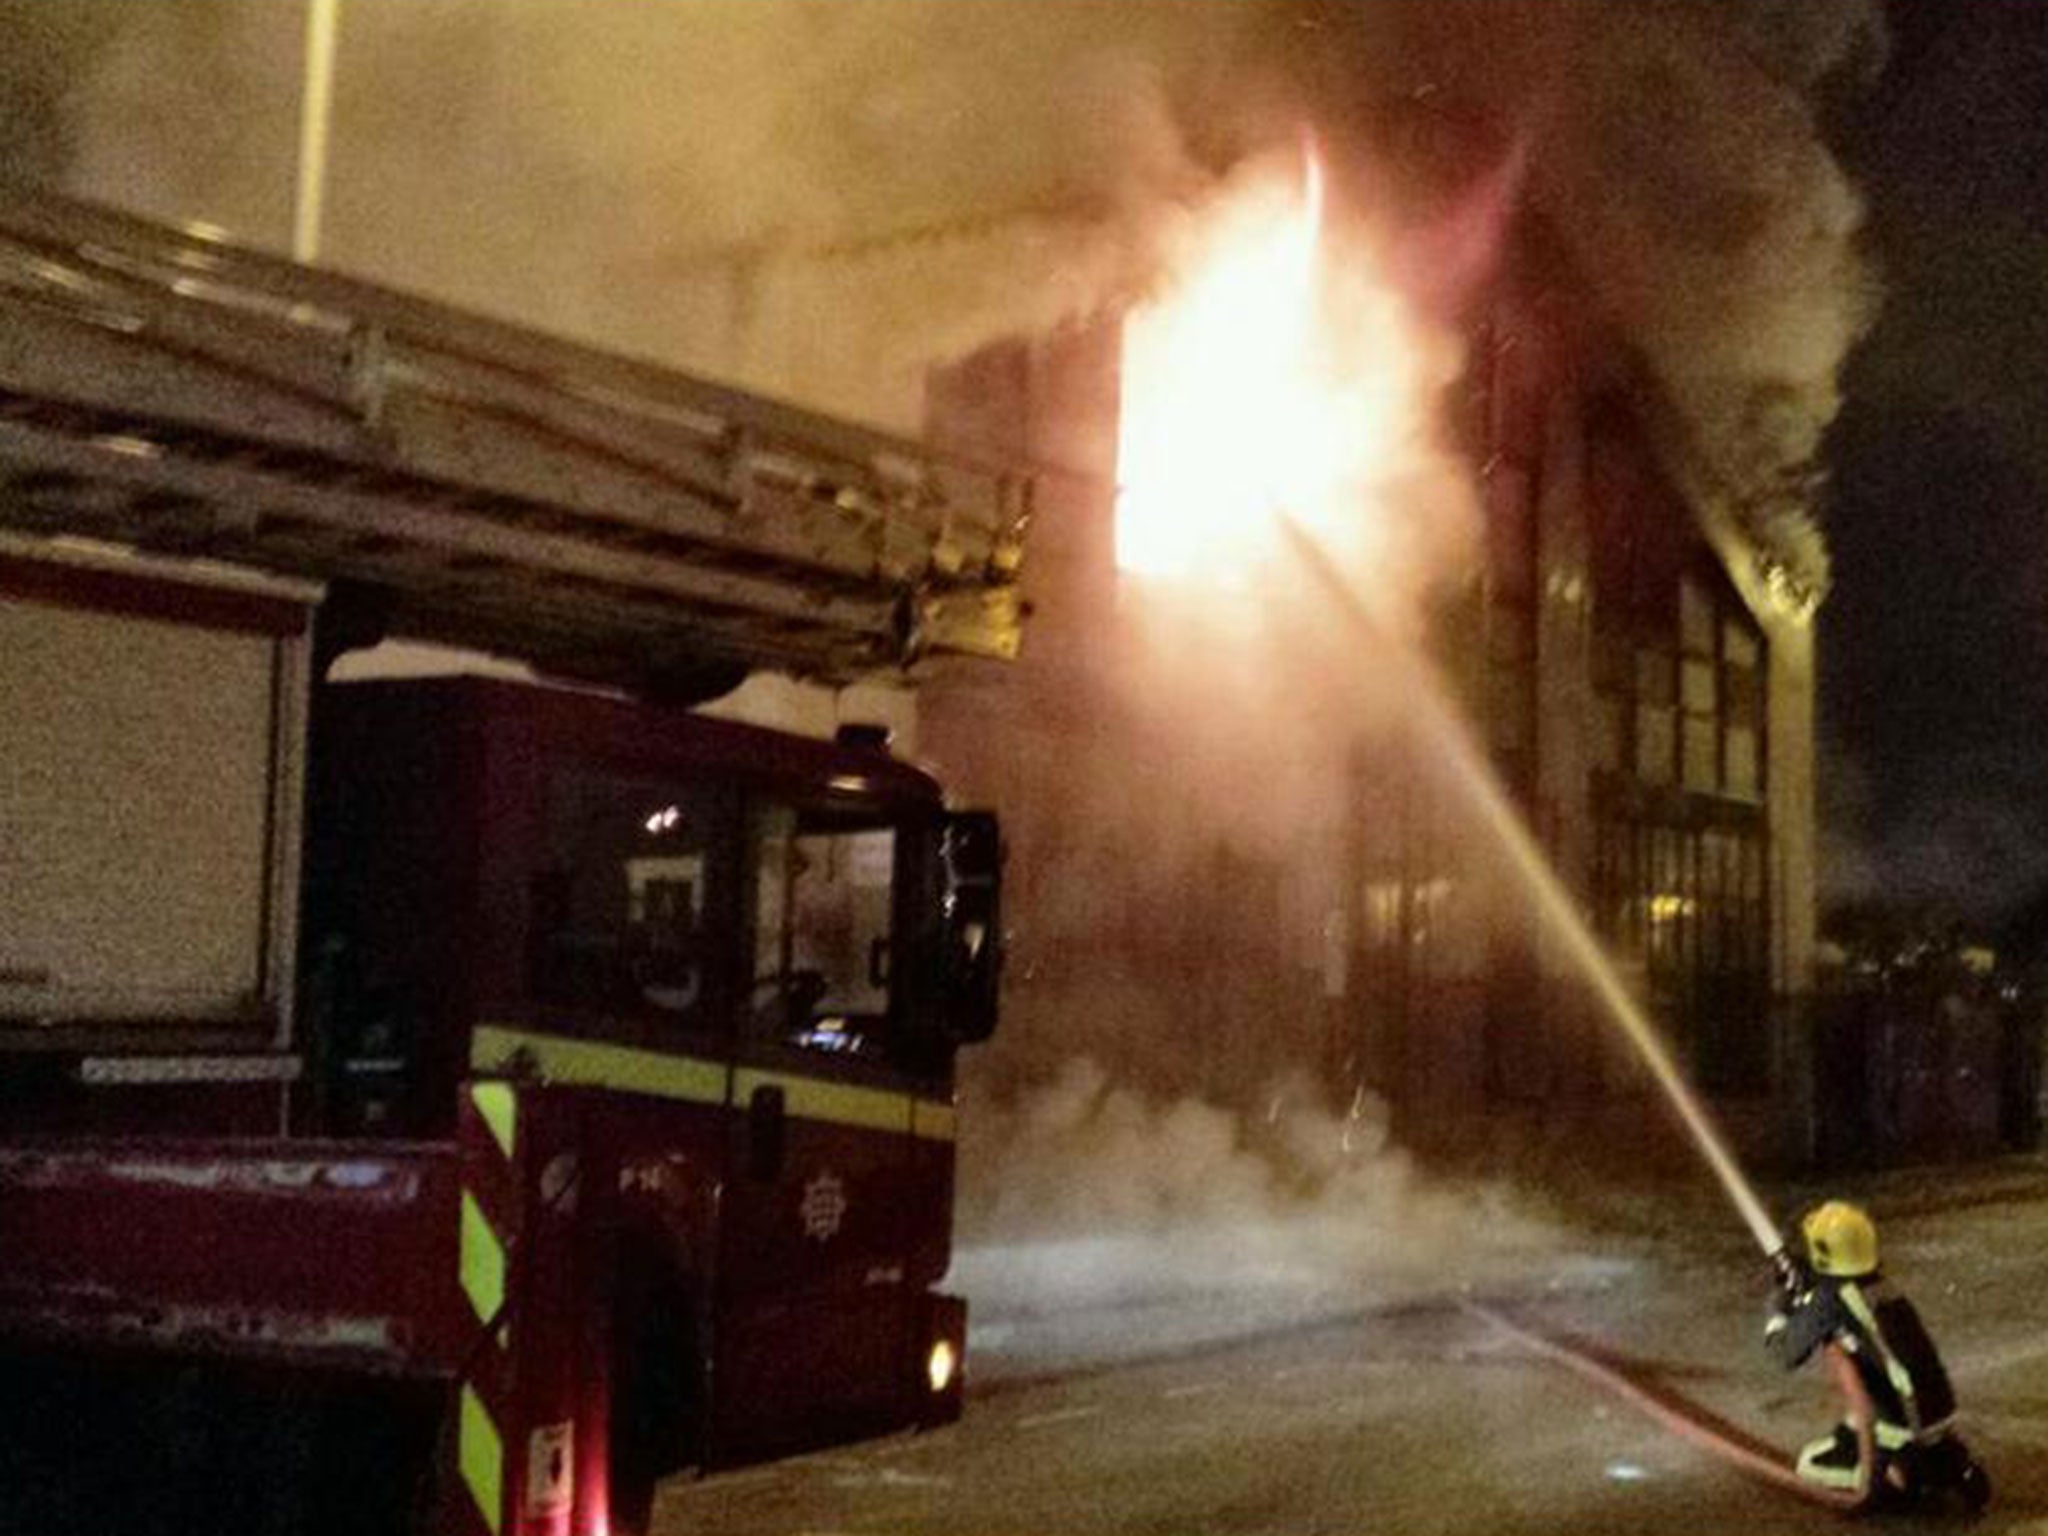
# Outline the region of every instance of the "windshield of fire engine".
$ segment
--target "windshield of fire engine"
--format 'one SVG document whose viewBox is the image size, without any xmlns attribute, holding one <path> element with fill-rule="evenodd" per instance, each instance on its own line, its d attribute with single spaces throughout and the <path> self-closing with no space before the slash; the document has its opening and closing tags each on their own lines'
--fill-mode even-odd
<svg viewBox="0 0 2048 1536">
<path fill-rule="evenodd" d="M 890 1011 L 892 921 L 897 835 L 890 826 L 824 824 L 787 806 L 772 805 L 762 809 L 756 822 L 755 1009 L 790 1043 L 812 1050 L 859 1053 L 870 1048 L 873 1027 Z"/>
</svg>

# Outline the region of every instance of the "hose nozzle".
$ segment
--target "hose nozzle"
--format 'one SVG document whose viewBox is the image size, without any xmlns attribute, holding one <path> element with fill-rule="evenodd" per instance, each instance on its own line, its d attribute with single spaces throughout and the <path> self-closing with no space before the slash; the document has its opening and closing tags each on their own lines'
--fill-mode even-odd
<svg viewBox="0 0 2048 1536">
<path fill-rule="evenodd" d="M 1791 1252 L 1788 1247 L 1780 1246 L 1768 1256 L 1778 1286 L 1789 1295 L 1795 1295 L 1806 1288 L 1808 1280 L 1804 1265 Z"/>
</svg>

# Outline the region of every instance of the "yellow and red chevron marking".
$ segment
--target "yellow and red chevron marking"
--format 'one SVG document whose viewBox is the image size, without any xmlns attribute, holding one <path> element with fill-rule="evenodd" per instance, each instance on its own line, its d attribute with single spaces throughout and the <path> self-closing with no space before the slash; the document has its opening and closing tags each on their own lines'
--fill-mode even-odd
<svg viewBox="0 0 2048 1536">
<path fill-rule="evenodd" d="M 459 1117 L 460 1191 L 456 1259 L 459 1281 L 476 1323 L 475 1343 L 465 1352 L 456 1408 L 456 1469 L 477 1528 L 501 1536 L 507 1529 L 507 1455 L 503 1426 L 510 1421 L 513 1314 L 507 1309 L 523 1191 L 518 1087 L 500 1079 L 469 1083 Z"/>
</svg>

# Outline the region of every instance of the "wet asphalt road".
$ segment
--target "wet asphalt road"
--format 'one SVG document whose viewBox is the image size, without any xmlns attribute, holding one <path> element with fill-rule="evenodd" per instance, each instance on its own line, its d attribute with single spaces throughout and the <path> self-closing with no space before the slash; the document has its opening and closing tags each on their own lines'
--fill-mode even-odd
<svg viewBox="0 0 2048 1536">
<path fill-rule="evenodd" d="M 1840 1517 L 1757 1485 L 1587 1383 L 1558 1370 L 1426 1289 L 1401 1300 L 1335 1291 L 1242 1307 L 1221 1296 L 993 1318 L 981 1327 L 968 1414 L 961 1424 L 664 1487 L 655 1514 L 659 1533 L 1049 1533 L 1840 1531 Z M 2048 1169 L 2036 1164 L 1982 1186 L 1974 1204 L 1946 1211 L 1908 1185 L 1873 1201 L 1886 1229 L 1890 1268 L 1928 1317 L 1956 1376 L 1968 1435 L 1993 1473 L 2000 1497 L 1979 1532 L 2048 1532 Z M 1834 1408 L 1817 1369 L 1789 1377 L 1764 1358 L 1756 1336 L 1763 1288 L 1738 1235 L 1690 1242 L 1646 1236 L 1586 1244 L 1494 1291 L 1525 1321 L 1598 1340 L 1711 1410 L 1789 1449 L 1830 1422 Z M 1892 1518 L 1890 1531 L 1939 1527 Z"/>
</svg>

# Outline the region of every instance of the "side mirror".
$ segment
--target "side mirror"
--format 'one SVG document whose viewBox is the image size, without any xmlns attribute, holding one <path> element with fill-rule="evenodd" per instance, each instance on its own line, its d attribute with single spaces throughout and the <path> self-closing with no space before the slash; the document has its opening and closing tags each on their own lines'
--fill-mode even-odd
<svg viewBox="0 0 2048 1536">
<path fill-rule="evenodd" d="M 964 811 L 945 816 L 939 843 L 939 921 L 938 990 L 942 1030 L 956 1045 L 986 1041 L 996 1028 L 1003 953 L 1000 892 L 1003 851 L 997 817 L 990 811 Z"/>
</svg>

